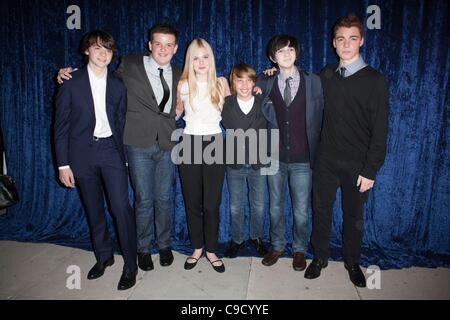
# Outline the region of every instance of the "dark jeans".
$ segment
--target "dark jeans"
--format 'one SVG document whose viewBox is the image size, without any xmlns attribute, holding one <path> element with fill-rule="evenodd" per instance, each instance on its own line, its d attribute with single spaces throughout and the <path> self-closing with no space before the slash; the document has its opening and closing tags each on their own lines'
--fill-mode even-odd
<svg viewBox="0 0 450 320">
<path fill-rule="evenodd" d="M 367 198 L 367 192 L 360 193 L 357 186 L 358 175 L 364 164 L 355 162 L 343 161 L 319 156 L 316 162 L 313 175 L 313 228 L 311 241 L 314 251 L 315 257 L 322 259 L 325 261 L 329 259 L 329 245 L 332 220 L 332 215 L 337 189 L 341 187 L 343 215 L 343 256 L 345 261 L 350 264 L 359 263 L 361 246 L 363 233 L 363 216 L 364 204 Z"/>
<path fill-rule="evenodd" d="M 104 202 L 104 191 L 109 201 L 111 212 L 114 218 L 116 224 L 117 236 L 124 260 L 124 265 L 123 270 L 127 272 L 133 272 L 137 269 L 136 260 L 136 231 L 134 214 L 129 204 L 128 193 L 128 178 L 126 168 L 122 161 L 112 138 L 106 138 L 93 142 L 93 155 L 89 174 L 76 178 L 86 212 L 90 230 L 94 253 L 98 262 L 103 263 L 113 255 L 113 248 L 110 238 L 105 217 Z"/>
<path fill-rule="evenodd" d="M 239 169 L 234 169 L 228 166 L 226 169 L 228 190 L 230 198 L 231 232 L 231 239 L 236 243 L 240 243 L 244 241 L 243 236 L 244 214 L 244 203 L 248 192 L 250 214 L 249 212 L 250 239 L 262 238 L 264 203 L 264 195 L 266 184 L 266 176 L 261 174 L 261 169 L 254 170 L 250 165 L 246 165 Z"/>
<path fill-rule="evenodd" d="M 225 172 L 225 165 L 215 163 L 211 164 L 201 163 L 195 165 L 192 160 L 191 164 L 180 164 L 179 167 L 186 211 L 190 238 L 193 249 L 205 248 L 208 252 L 215 253 L 217 250 L 218 232 L 220 220 L 219 212 Z M 184 139 L 189 139 L 200 138 L 203 136 L 194 136 L 184 135 Z M 202 153 L 209 143 L 204 141 L 202 148 Z M 220 134 L 215 137 L 222 139 Z"/>
<path fill-rule="evenodd" d="M 141 148 L 127 145 L 127 151 L 131 180 L 135 196 L 135 209 L 137 232 L 137 247 L 139 253 L 147 253 L 151 249 L 152 241 L 156 241 L 159 249 L 167 248 L 171 246 L 172 217 L 174 208 L 173 201 L 175 178 L 175 167 L 171 160 L 171 151 L 162 150 L 157 143 L 152 146 L 147 148 Z"/>
</svg>

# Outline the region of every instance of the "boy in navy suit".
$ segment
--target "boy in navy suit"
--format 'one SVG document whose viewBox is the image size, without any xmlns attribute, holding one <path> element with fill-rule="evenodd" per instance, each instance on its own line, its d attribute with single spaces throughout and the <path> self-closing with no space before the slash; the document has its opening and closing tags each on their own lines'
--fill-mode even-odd
<svg viewBox="0 0 450 320">
<path fill-rule="evenodd" d="M 107 195 L 117 228 L 118 237 L 124 260 L 123 272 L 118 285 L 118 290 L 125 290 L 135 285 L 137 272 L 136 235 L 135 219 L 128 200 L 128 180 L 125 155 L 123 145 L 123 132 L 126 109 L 126 89 L 120 80 L 109 74 L 107 68 L 116 50 L 116 45 L 112 36 L 105 32 L 97 30 L 87 34 L 83 39 L 81 49 L 88 62 L 86 67 L 73 73 L 73 80 L 64 83 L 59 90 L 56 101 L 55 140 L 56 154 L 60 181 L 67 187 L 73 188 L 77 184 L 84 204 L 90 229 L 93 248 L 97 262 L 88 273 L 88 279 L 95 279 L 102 276 L 106 268 L 114 263 L 113 248 L 109 236 L 105 217 L 103 192 Z"/>
</svg>

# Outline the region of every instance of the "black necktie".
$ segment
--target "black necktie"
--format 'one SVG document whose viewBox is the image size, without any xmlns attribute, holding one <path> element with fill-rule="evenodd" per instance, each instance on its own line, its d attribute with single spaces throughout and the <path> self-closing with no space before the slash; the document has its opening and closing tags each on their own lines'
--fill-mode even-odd
<svg viewBox="0 0 450 320">
<path fill-rule="evenodd" d="M 284 90 L 284 92 L 283 99 L 287 107 L 288 106 L 289 106 L 291 102 L 291 93 L 290 80 L 293 78 L 289 77 L 286 80 L 286 86 Z"/>
<path fill-rule="evenodd" d="M 345 76 L 346 68 L 344 67 L 342 67 L 338 70 L 341 72 L 339 72 L 341 77 L 344 78 Z"/>
<path fill-rule="evenodd" d="M 170 93 L 170 91 L 167 83 L 163 75 L 163 70 L 162 68 L 158 68 L 158 69 L 160 73 L 160 79 L 163 87 L 163 91 L 164 91 L 163 97 L 158 107 L 159 107 L 160 111 L 163 112 L 166 104 L 169 99 Z"/>
</svg>

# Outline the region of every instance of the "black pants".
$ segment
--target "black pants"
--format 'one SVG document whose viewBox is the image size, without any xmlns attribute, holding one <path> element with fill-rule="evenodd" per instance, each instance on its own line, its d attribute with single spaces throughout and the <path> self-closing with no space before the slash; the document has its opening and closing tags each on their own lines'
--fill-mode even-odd
<svg viewBox="0 0 450 320">
<path fill-rule="evenodd" d="M 332 213 L 337 190 L 341 186 L 343 217 L 343 256 L 345 261 L 350 264 L 359 263 L 361 246 L 363 233 L 363 220 L 364 204 L 367 198 L 367 192 L 361 193 L 356 185 L 359 173 L 363 165 L 362 163 L 347 161 L 341 161 L 318 155 L 316 163 L 313 172 L 313 226 L 311 243 L 314 250 L 315 257 L 326 261 L 329 257 L 329 245 L 332 220 Z"/>
<path fill-rule="evenodd" d="M 190 240 L 193 248 L 198 249 L 205 247 L 208 252 L 215 253 L 217 249 L 219 222 L 220 224 L 220 216 L 219 212 L 225 171 L 225 165 L 219 163 L 207 164 L 203 161 L 196 165 L 192 160 L 191 164 L 181 163 L 179 167 L 183 192 L 188 224 Z M 201 139 L 202 136 L 186 136 L 185 134 L 184 139 Z M 210 142 L 203 142 L 201 150 L 203 151 Z M 215 135 L 216 138 L 222 139 L 221 135 Z"/>
<path fill-rule="evenodd" d="M 127 272 L 133 272 L 137 270 L 136 235 L 135 216 L 129 204 L 128 193 L 128 177 L 126 168 L 122 161 L 112 138 L 107 138 L 93 142 L 93 155 L 89 173 L 76 179 L 81 195 L 85 209 L 90 230 L 94 253 L 98 262 L 103 263 L 113 255 L 113 246 L 110 239 L 106 221 L 104 203 L 104 192 L 106 194 L 116 226 L 117 236 L 124 260 L 124 265 L 123 270 Z"/>
</svg>

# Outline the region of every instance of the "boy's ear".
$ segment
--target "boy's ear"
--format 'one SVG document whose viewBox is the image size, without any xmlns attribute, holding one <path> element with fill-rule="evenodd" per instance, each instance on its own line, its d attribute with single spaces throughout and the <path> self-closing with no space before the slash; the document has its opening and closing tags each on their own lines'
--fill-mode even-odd
<svg viewBox="0 0 450 320">
<path fill-rule="evenodd" d="M 278 63 L 270 56 L 269 57 L 270 61 L 271 61 L 276 64 Z"/>
<path fill-rule="evenodd" d="M 89 51 L 87 50 L 85 50 L 84 54 L 87 56 L 89 56 Z"/>
<path fill-rule="evenodd" d="M 152 45 L 150 40 L 148 43 L 149 52 L 150 51 L 152 51 Z"/>
</svg>

